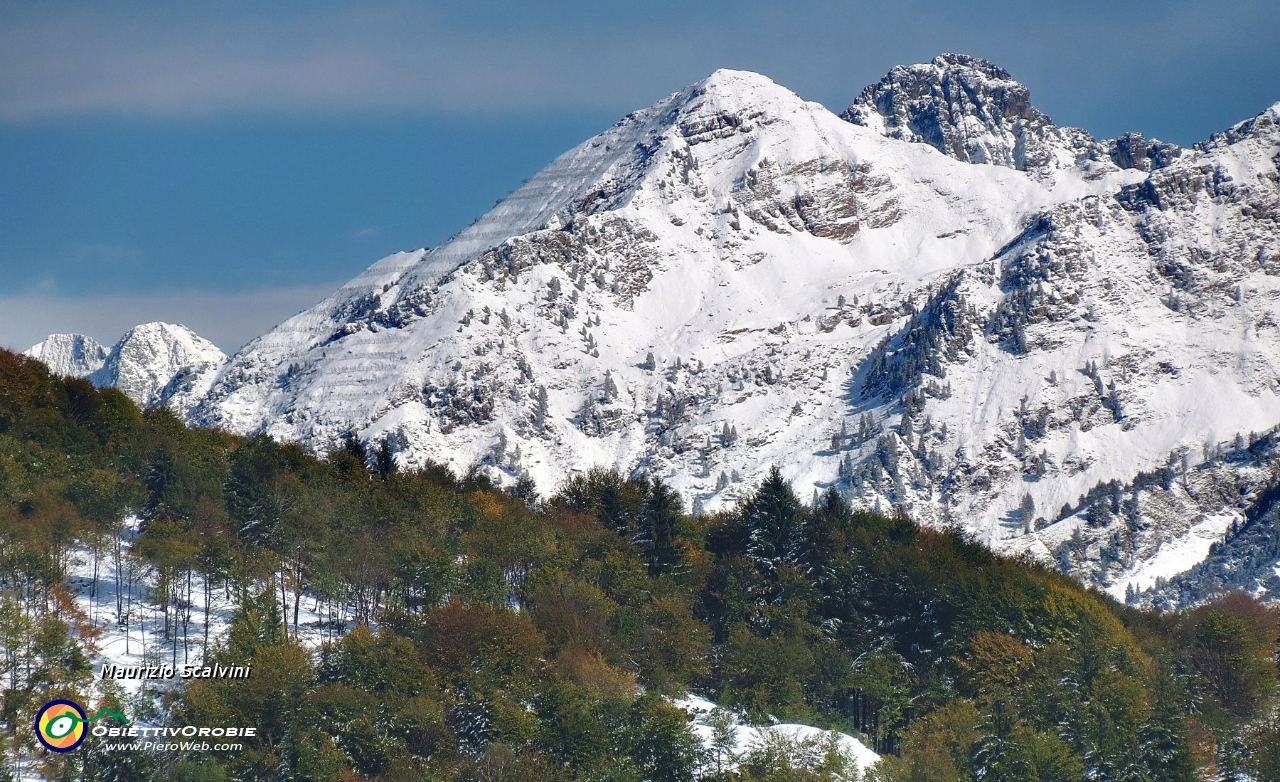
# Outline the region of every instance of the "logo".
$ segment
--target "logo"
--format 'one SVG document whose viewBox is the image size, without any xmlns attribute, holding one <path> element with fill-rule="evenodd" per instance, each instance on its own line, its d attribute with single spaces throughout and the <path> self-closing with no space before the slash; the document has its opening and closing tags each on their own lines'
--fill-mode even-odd
<svg viewBox="0 0 1280 782">
<path fill-rule="evenodd" d="M 67 700 L 54 700 L 44 705 L 37 714 L 35 720 L 35 730 L 38 740 L 49 750 L 60 753 L 72 751 L 83 742 L 87 734 L 86 725 L 104 716 L 110 716 L 118 721 L 129 722 L 123 715 L 106 708 L 101 709 L 93 718 L 87 717 L 83 709 L 77 703 Z"/>
<path fill-rule="evenodd" d="M 73 750 L 85 739 L 86 733 L 85 724 L 87 720 L 84 712 L 78 704 L 65 700 L 54 700 L 42 707 L 35 717 L 35 728 L 38 739 L 48 749 L 55 752 L 67 752 Z"/>
</svg>

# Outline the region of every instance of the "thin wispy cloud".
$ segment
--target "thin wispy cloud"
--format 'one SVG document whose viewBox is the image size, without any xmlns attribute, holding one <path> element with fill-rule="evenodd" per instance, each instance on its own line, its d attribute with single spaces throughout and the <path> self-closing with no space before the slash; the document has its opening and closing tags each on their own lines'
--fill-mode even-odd
<svg viewBox="0 0 1280 782">
<path fill-rule="evenodd" d="M 138 248 L 126 246 L 101 244 L 86 244 L 75 248 L 74 255 L 79 262 L 107 265 L 120 265 L 139 261 L 143 255 Z"/>
<path fill-rule="evenodd" d="M 1126 6 L 1092 0 L 1066 6 L 1030 9 L 1023 3 L 997 0 L 961 5 L 931 1 L 849 3 L 803 0 L 785 6 L 753 0 L 692 4 L 656 0 L 641 7 L 611 7 L 575 0 L 552 4 L 492 1 L 473 3 L 310 3 L 304 4 L 12 3 L 0 8 L 0 120 L 24 121 L 99 113 L 192 118 L 235 112 L 325 114 L 361 111 L 506 115 L 566 110 L 631 110 L 724 66 L 756 69 L 807 96 L 839 109 L 890 65 L 924 59 L 943 51 L 963 51 L 993 59 L 1033 86 L 1042 103 L 1116 110 L 1137 102 L 1221 100 L 1223 90 L 1187 90 L 1213 72 L 1228 75 L 1226 92 L 1247 88 L 1264 92 L 1264 74 L 1276 72 L 1280 7 L 1269 0 L 1245 0 L 1218 7 L 1185 0 Z M 1249 101 L 1255 112 L 1272 102 L 1264 96 Z"/>
<path fill-rule="evenodd" d="M 380 235 L 380 229 L 374 225 L 356 230 L 351 233 L 352 238 L 359 239 L 375 238 Z"/>
<path fill-rule="evenodd" d="M 128 13 L 115 6 L 99 5 L 60 14 L 32 7 L 9 14 L 0 30 L 0 119 L 13 121 L 99 112 L 199 118 L 229 111 L 319 113 L 370 110 L 447 111 L 546 110 L 618 101 L 605 95 L 637 78 L 617 61 L 639 55 L 634 42 L 616 41 L 605 58 L 586 59 L 585 41 L 573 42 L 554 30 L 511 32 L 457 29 L 417 6 L 316 10 L 308 7 L 293 13 L 219 16 L 192 9 Z M 576 48 L 582 59 L 565 55 Z"/>
</svg>

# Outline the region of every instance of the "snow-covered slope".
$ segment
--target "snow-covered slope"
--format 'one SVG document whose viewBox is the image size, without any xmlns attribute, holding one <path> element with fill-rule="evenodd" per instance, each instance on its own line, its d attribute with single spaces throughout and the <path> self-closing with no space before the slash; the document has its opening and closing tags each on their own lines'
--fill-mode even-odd
<svg viewBox="0 0 1280 782">
<path fill-rule="evenodd" d="M 844 756 L 853 766 L 850 770 L 862 774 L 879 761 L 881 757 L 856 737 L 841 732 L 827 731 L 808 725 L 789 723 L 758 726 L 747 723 L 738 715 L 701 696 L 691 694 L 671 702 L 691 717 L 690 726 L 708 755 L 705 770 L 719 772 L 738 768 L 741 762 L 779 738 L 801 746 L 807 745 L 810 751 L 799 753 L 802 757 L 796 759 L 812 761 L 812 766 L 818 766 L 824 758 L 812 749 L 832 749 Z M 722 734 L 717 736 L 717 722 Z"/>
<path fill-rule="evenodd" d="M 79 334 L 54 334 L 25 351 L 23 354 L 40 360 L 56 375 L 61 376 L 84 377 L 100 368 L 106 360 L 107 350 L 99 343 L 91 337 Z"/>
<path fill-rule="evenodd" d="M 407 467 L 437 459 L 463 471 L 477 465 L 505 482 L 527 474 L 548 491 L 574 471 L 602 464 L 666 477 L 690 503 L 730 503 L 773 463 L 804 489 L 837 485 L 858 503 L 904 509 L 925 522 L 962 525 L 999 550 L 1028 550 L 1119 590 L 1169 542 L 1202 532 L 1227 510 L 1202 498 L 1195 513 L 1134 511 L 1126 523 L 1146 530 L 1120 567 L 1111 547 L 1120 515 L 1090 511 L 1107 494 L 1192 453 L 1280 422 L 1277 376 L 1277 140 L 1275 108 L 1192 150 L 1134 161 L 1140 136 L 1128 135 L 1119 164 L 1107 151 L 1117 145 L 1053 126 L 1002 71 L 981 61 L 949 56 L 890 75 L 861 99 L 845 120 L 756 74 L 725 70 L 634 115 L 560 157 L 466 231 L 438 248 L 389 256 L 322 302 L 243 348 L 189 413 L 191 422 L 275 435 L 325 452 L 349 431 L 389 445 Z M 940 152 L 890 90 L 930 98 L 935 84 L 952 85 Z M 977 146 L 946 142 L 947 127 L 986 134 Z"/>
</svg>

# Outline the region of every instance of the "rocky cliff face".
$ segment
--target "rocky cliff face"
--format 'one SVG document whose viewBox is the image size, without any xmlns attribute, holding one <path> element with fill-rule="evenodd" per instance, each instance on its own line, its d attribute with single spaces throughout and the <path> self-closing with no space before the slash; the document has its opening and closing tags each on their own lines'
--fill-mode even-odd
<svg viewBox="0 0 1280 782">
<path fill-rule="evenodd" d="M 1131 135 L 1110 143 L 1052 124 L 1007 73 L 978 59 L 947 55 L 925 65 L 896 68 L 839 117 L 756 74 L 724 71 L 633 115 L 557 159 L 478 222 L 441 247 L 386 257 L 320 304 L 246 346 L 188 410 L 191 422 L 293 439 L 324 452 L 349 432 L 389 446 L 406 467 L 433 459 L 509 482 L 528 476 L 549 491 L 573 471 L 600 465 L 665 477 L 691 505 L 730 504 L 775 462 L 801 487 L 837 487 L 857 504 L 903 510 L 928 523 L 961 526 L 999 550 L 1029 552 L 1118 593 L 1141 590 L 1192 566 L 1273 482 L 1264 464 L 1247 484 L 1229 492 L 1233 447 L 1280 424 L 1280 312 L 1276 107 L 1187 151 Z"/>
<path fill-rule="evenodd" d="M 1280 107 L 1275 107 L 1118 191 L 1061 204 L 1042 214 L 989 264 L 963 271 L 954 289 L 931 299 L 917 319 L 873 354 L 870 375 L 887 379 L 873 389 L 909 395 L 923 387 L 925 399 L 898 425 L 896 465 L 910 464 L 904 488 L 912 506 L 941 488 L 946 497 L 967 497 L 958 506 L 970 525 L 995 547 L 1029 551 L 1118 594 L 1151 587 L 1203 558 L 1214 542 L 1240 523 L 1277 480 L 1269 450 L 1244 465 L 1238 454 L 1275 429 L 1280 409 L 1280 336 L 1277 332 L 1280 178 L 1276 168 Z M 945 424 L 950 432 L 965 432 L 952 459 L 936 429 Z M 941 310 L 965 313 L 961 327 L 922 314 Z M 949 512 L 947 501 L 926 503 L 914 513 Z M 946 385 L 948 398 L 929 400 L 928 383 Z M 932 434 L 920 431 L 922 413 Z"/>
</svg>

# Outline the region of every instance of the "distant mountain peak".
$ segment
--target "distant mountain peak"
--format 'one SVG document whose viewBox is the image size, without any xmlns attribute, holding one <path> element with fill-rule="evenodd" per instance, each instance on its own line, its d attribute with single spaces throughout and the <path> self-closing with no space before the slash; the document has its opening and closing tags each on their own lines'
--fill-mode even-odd
<svg viewBox="0 0 1280 782">
<path fill-rule="evenodd" d="M 56 375 L 85 378 L 99 387 L 117 388 L 142 407 L 165 403 L 183 411 L 192 404 L 194 399 L 204 394 L 227 358 L 217 346 L 183 325 L 160 322 L 149 322 L 130 328 L 109 350 L 90 337 L 79 334 L 53 334 L 24 353 L 43 362 Z"/>
<path fill-rule="evenodd" d="M 125 333 L 112 348 L 101 367 L 87 378 L 97 386 L 118 388 L 142 407 L 164 402 L 162 392 L 174 377 L 184 370 L 217 368 L 228 359 L 218 347 L 183 325 L 160 322 L 150 322 L 136 326 Z"/>
<path fill-rule="evenodd" d="M 980 58 L 952 54 L 893 70 L 840 117 L 755 73 L 723 70 L 636 112 L 560 156 L 468 228 L 434 249 L 385 257 L 323 301 L 248 344 L 219 370 L 179 375 L 160 396 L 193 423 L 292 440 L 324 453 L 351 435 L 388 447 L 403 468 L 435 461 L 509 485 L 528 477 L 548 492 L 574 472 L 602 465 L 665 480 L 686 499 L 710 508 L 731 506 L 774 463 L 805 490 L 835 487 L 858 506 L 898 509 L 925 523 L 960 527 L 998 550 L 1026 552 L 1116 592 L 1147 587 L 1201 556 L 1236 511 L 1219 503 L 1239 469 L 1226 461 L 1249 449 L 1218 445 L 1276 426 L 1278 350 L 1272 281 L 1277 257 L 1274 111 L 1237 126 L 1187 154 L 1134 133 L 1108 143 L 1052 123 L 1008 72 Z"/>
<path fill-rule="evenodd" d="M 41 342 L 24 351 L 24 355 L 38 359 L 46 365 L 53 374 L 60 376 L 83 377 L 99 369 L 106 360 L 107 349 L 91 337 L 81 334 L 52 334 Z"/>
<path fill-rule="evenodd" d="M 909 291 L 966 258 L 974 263 L 988 257 L 1020 230 L 1029 210 L 1055 203 L 1061 197 L 1012 170 L 981 170 L 859 128 L 758 73 L 722 70 L 625 118 L 559 157 L 466 230 L 429 252 L 386 257 L 326 300 L 245 346 L 188 415 L 190 422 L 299 440 L 322 452 L 349 433 L 392 443 L 408 466 L 424 458 L 446 459 L 461 469 L 479 461 L 507 480 L 526 472 L 549 487 L 567 470 L 602 462 L 658 474 L 680 473 L 679 490 L 724 495 L 710 464 L 729 475 L 758 468 L 730 451 L 722 425 L 779 420 L 770 446 L 778 459 L 810 430 L 798 422 L 837 415 L 852 344 L 889 325 Z M 816 402 L 806 414 L 791 413 L 797 400 L 759 399 L 741 409 L 755 387 L 790 385 L 812 374 Z M 707 465 L 690 466 L 694 451 L 705 451 Z M 699 400 L 695 410 L 671 399 Z"/>
</svg>

